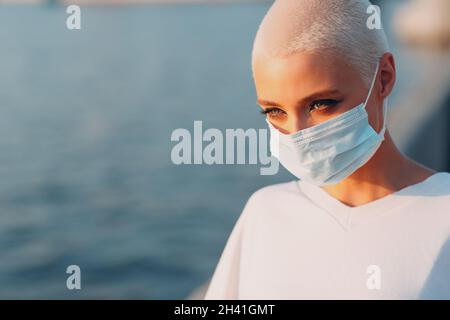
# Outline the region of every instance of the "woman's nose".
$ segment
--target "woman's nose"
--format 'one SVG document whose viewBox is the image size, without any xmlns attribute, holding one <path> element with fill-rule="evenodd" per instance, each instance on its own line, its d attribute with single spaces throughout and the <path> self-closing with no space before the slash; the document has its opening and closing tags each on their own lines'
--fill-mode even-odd
<svg viewBox="0 0 450 320">
<path fill-rule="evenodd" d="M 301 117 L 297 116 L 295 117 L 291 117 L 287 123 L 286 122 L 286 126 L 283 126 L 286 134 L 292 134 L 297 132 L 306 128 L 307 124 L 305 122 Z"/>
</svg>

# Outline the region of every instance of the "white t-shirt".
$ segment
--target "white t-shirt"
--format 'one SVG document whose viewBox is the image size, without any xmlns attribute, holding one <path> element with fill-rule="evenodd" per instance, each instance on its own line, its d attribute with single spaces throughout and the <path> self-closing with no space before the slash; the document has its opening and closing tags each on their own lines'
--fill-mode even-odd
<svg viewBox="0 0 450 320">
<path fill-rule="evenodd" d="M 358 207 L 349 207 L 331 196 L 322 189 L 302 181 L 295 181 L 266 187 L 255 192 L 249 199 L 228 240 L 209 286 L 205 299 L 450 299 L 450 173 L 437 173 L 420 183 L 410 186 L 383 198 Z"/>
</svg>

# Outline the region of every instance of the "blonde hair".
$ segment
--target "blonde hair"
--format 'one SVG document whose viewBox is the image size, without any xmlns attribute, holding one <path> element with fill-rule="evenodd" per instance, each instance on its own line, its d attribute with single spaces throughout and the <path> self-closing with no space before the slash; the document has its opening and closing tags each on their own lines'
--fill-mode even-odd
<svg viewBox="0 0 450 320">
<path fill-rule="evenodd" d="M 390 50 L 383 29 L 368 29 L 367 22 L 371 15 L 367 13 L 371 3 L 367 0 L 276 0 L 272 5 L 260 24 L 254 42 L 252 54 L 252 65 L 253 71 L 255 57 L 261 54 L 271 57 L 283 58 L 300 51 L 307 51 L 319 49 L 342 55 L 360 74 L 365 84 L 369 86 L 377 64 L 382 55 Z"/>
</svg>

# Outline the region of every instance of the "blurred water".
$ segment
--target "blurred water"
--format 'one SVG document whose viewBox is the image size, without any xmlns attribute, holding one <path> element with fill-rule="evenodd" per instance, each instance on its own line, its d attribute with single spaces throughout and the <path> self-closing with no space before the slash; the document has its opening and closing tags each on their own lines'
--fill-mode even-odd
<svg viewBox="0 0 450 320">
<path fill-rule="evenodd" d="M 170 160 L 170 135 L 175 128 L 192 128 L 194 120 L 203 120 L 204 128 L 265 128 L 256 104 L 250 66 L 251 44 L 258 25 L 269 5 L 256 5 L 196 6 L 152 6 L 111 8 L 87 7 L 82 9 L 82 31 L 70 31 L 65 28 L 65 8 L 52 6 L 0 7 L 0 178 L 0 298 L 144 298 L 149 299 L 182 298 L 211 275 L 231 229 L 249 195 L 261 186 L 291 179 L 285 171 L 274 177 L 259 176 L 259 166 L 174 166 Z M 82 291 L 69 291 L 66 287 L 66 266 L 76 264 L 82 268 Z"/>
<path fill-rule="evenodd" d="M 63 7 L 0 7 L 0 99 L 1 103 L 0 136 L 0 298 L 183 298 L 210 275 L 232 226 L 249 195 L 260 186 L 282 180 L 284 176 L 260 177 L 258 166 L 174 166 L 170 160 L 171 142 L 169 137 L 175 128 L 192 128 L 194 120 L 203 120 L 204 128 L 263 127 L 256 105 L 249 63 L 252 37 L 266 6 L 163 6 L 110 8 L 88 7 L 82 9 L 82 31 L 70 31 L 65 28 L 66 15 Z M 82 270 L 82 291 L 67 291 L 65 269 L 69 264 L 78 264 Z"/>
</svg>

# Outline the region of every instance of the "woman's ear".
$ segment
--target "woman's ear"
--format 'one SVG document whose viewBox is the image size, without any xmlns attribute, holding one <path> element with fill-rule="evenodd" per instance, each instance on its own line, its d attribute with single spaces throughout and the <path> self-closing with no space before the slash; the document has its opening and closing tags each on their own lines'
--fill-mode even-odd
<svg viewBox="0 0 450 320">
<path fill-rule="evenodd" d="M 396 78 L 396 69 L 394 57 L 391 53 L 385 53 L 382 57 L 380 62 L 381 68 L 380 72 L 381 74 L 381 89 L 380 94 L 382 98 L 388 97 L 391 93 L 395 84 Z"/>
</svg>

